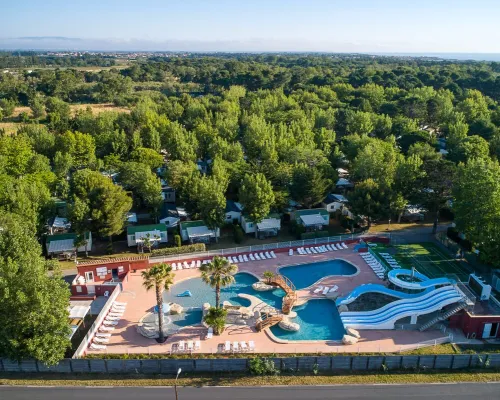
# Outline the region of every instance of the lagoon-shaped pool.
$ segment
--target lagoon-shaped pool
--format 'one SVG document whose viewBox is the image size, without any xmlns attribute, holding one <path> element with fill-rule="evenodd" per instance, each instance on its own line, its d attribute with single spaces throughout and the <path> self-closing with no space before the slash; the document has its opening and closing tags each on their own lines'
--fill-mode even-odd
<svg viewBox="0 0 500 400">
<path fill-rule="evenodd" d="M 194 307 L 201 308 L 204 303 L 208 303 L 213 306 L 215 302 L 215 290 L 202 281 L 200 277 L 188 279 L 172 285 L 169 291 L 164 291 L 163 296 L 164 302 L 174 302 L 179 304 L 186 308 Z M 221 302 L 228 301 L 235 305 L 250 306 L 249 300 L 238 297 L 239 292 L 252 295 L 258 298 L 276 308 L 281 309 L 282 303 L 282 299 L 285 294 L 283 290 L 278 288 L 267 292 L 260 292 L 256 291 L 252 288 L 252 284 L 258 281 L 256 277 L 250 274 L 243 272 L 235 274 L 235 283 L 227 287 L 221 289 Z M 192 297 L 177 297 L 178 294 L 188 290 L 192 293 Z"/>
<path fill-rule="evenodd" d="M 343 260 L 332 260 L 282 267 L 279 269 L 279 273 L 285 276 L 291 280 L 297 289 L 303 289 L 309 287 L 321 279 L 328 276 L 340 276 L 353 275 L 357 273 L 358 269 L 352 264 Z"/>
</svg>

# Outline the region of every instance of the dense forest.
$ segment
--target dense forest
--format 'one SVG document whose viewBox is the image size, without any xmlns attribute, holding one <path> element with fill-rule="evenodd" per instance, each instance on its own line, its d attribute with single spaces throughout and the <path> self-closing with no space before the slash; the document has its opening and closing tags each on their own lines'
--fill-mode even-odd
<svg viewBox="0 0 500 400">
<path fill-rule="evenodd" d="M 307 207 L 315 207 L 336 186 L 338 168 L 348 169 L 354 188 L 346 193 L 356 223 L 370 223 L 390 216 L 397 219 L 409 204 L 425 208 L 438 220 L 441 210 L 451 208 L 458 229 L 478 251 L 483 261 L 492 264 L 500 262 L 500 163 L 500 64 L 366 56 L 230 55 L 217 57 L 192 55 L 183 57 L 153 57 L 132 63 L 127 68 L 89 72 L 69 68 L 8 71 L 0 74 L 0 119 L 12 120 L 16 107 L 29 107 L 30 111 L 20 114 L 17 133 L 0 135 L 0 210 L 19 215 L 40 238 L 47 220 L 54 212 L 54 198 L 66 200 L 73 228 L 80 233 L 90 230 L 102 238 L 122 233 L 127 212 L 133 207 L 157 216 L 162 205 L 160 177 L 177 190 L 177 202 L 212 228 L 223 226 L 226 199 L 240 200 L 251 219 L 259 221 L 272 211 L 283 212 L 291 199 Z M 70 104 L 112 103 L 131 111 L 93 114 L 91 108 L 72 112 Z M 96 59 L 87 61 L 97 66 L 114 60 Z M 207 174 L 199 172 L 198 162 L 208 164 Z M 79 65 L 69 57 L 64 67 Z"/>
</svg>

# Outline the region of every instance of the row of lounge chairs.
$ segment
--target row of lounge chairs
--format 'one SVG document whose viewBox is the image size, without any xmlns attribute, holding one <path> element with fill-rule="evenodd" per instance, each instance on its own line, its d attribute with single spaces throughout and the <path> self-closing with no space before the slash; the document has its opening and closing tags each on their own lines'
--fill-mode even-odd
<svg viewBox="0 0 500 400">
<path fill-rule="evenodd" d="M 232 343 L 229 341 L 224 342 L 226 343 L 218 345 L 220 351 L 227 353 L 234 352 L 232 353 L 239 352 L 255 351 L 255 345 L 254 341 L 249 341 L 248 344 L 244 341 L 235 341 Z"/>
<path fill-rule="evenodd" d="M 111 333 L 119 322 L 125 311 L 127 303 L 120 302 L 114 301 L 108 313 L 104 319 L 101 326 L 99 327 L 98 331 L 94 336 L 90 345 L 90 349 L 99 351 L 106 350 L 106 346 L 110 339 Z"/>
<path fill-rule="evenodd" d="M 392 268 L 396 269 L 401 268 L 401 267 L 397 261 L 397 260 L 392 257 L 389 253 L 379 253 L 385 260 L 389 265 Z"/>
<path fill-rule="evenodd" d="M 320 246 L 316 246 L 305 248 L 303 247 L 297 248 L 297 252 L 301 255 L 315 254 L 328 252 L 329 251 L 334 251 L 348 249 L 349 247 L 343 242 L 341 243 L 336 243 L 328 244 Z"/>
<path fill-rule="evenodd" d="M 321 292 L 321 294 L 326 295 L 327 293 L 331 293 L 335 292 L 340 288 L 336 285 L 335 284 L 332 288 L 325 286 L 326 287 L 320 286 L 318 286 L 313 292 L 313 293 L 318 294 Z"/>
<path fill-rule="evenodd" d="M 172 345 L 171 352 L 171 353 L 176 352 L 189 352 L 196 351 L 201 349 L 201 344 L 200 340 L 192 341 L 188 341 L 186 344 L 186 342 L 182 340 L 177 343 Z"/>
<path fill-rule="evenodd" d="M 383 279 L 385 274 L 385 269 L 382 265 L 372 254 L 368 253 L 360 253 L 361 256 L 374 272 L 380 279 Z"/>
<path fill-rule="evenodd" d="M 277 257 L 274 251 L 267 251 L 265 252 L 253 253 L 234 256 L 222 257 L 227 259 L 231 264 L 239 263 L 243 263 L 247 262 L 264 260 L 269 259 L 276 259 Z M 210 263 L 212 261 L 209 259 L 201 261 L 202 260 L 194 260 L 190 262 L 185 261 L 177 263 L 172 263 L 172 270 L 192 269 L 199 268 L 203 265 Z"/>
</svg>

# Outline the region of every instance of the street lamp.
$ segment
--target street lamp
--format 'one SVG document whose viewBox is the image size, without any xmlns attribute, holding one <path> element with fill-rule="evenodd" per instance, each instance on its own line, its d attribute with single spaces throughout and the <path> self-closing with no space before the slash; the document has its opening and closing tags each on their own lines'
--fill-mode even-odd
<svg viewBox="0 0 500 400">
<path fill-rule="evenodd" d="M 177 374 L 174 382 L 175 394 L 175 399 L 178 400 L 177 384 L 177 380 L 182 370 L 181 369 L 180 367 L 177 371 Z"/>
</svg>

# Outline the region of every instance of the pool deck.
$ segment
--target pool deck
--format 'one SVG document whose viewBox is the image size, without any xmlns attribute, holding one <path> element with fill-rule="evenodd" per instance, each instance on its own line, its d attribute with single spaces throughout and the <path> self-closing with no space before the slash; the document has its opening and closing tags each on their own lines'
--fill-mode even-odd
<svg viewBox="0 0 500 400">
<path fill-rule="evenodd" d="M 226 341 L 245 341 L 254 340 L 257 353 L 302 353 L 383 352 L 394 352 L 414 348 L 416 344 L 441 338 L 446 336 L 438 330 L 425 331 L 371 330 L 360 331 L 361 340 L 354 345 L 345 345 L 335 342 L 322 341 L 305 343 L 300 342 L 279 343 L 273 340 L 267 332 L 256 332 L 253 327 L 243 326 L 228 326 L 222 335 L 205 340 L 207 329 L 200 325 L 187 327 L 170 336 L 164 344 L 158 344 L 155 340 L 144 337 L 137 332 L 137 322 L 156 305 L 154 291 L 147 292 L 143 287 L 140 272 L 131 272 L 125 285 L 126 289 L 119 295 L 117 301 L 126 302 L 127 306 L 124 315 L 112 333 L 110 340 L 104 352 L 126 354 L 170 353 L 171 345 L 182 340 L 201 340 L 201 349 L 192 353 L 217 353 L 220 345 Z M 247 262 L 238 265 L 240 272 L 248 272 L 261 277 L 263 272 L 269 270 L 275 271 L 278 267 L 283 266 L 336 259 L 342 259 L 355 265 L 360 270 L 358 274 L 350 276 L 333 276 L 322 279 L 318 284 L 330 286 L 338 285 L 340 295 L 347 295 L 357 286 L 368 283 L 383 283 L 365 263 L 361 257 L 351 249 L 310 255 L 297 255 L 289 256 L 288 253 L 276 253 L 276 259 Z M 199 269 L 175 271 L 174 283 L 200 275 Z M 297 291 L 299 300 L 309 298 L 325 298 L 320 294 L 311 293 L 316 285 L 310 288 Z M 104 353 L 90 350 L 87 353 Z"/>
</svg>

